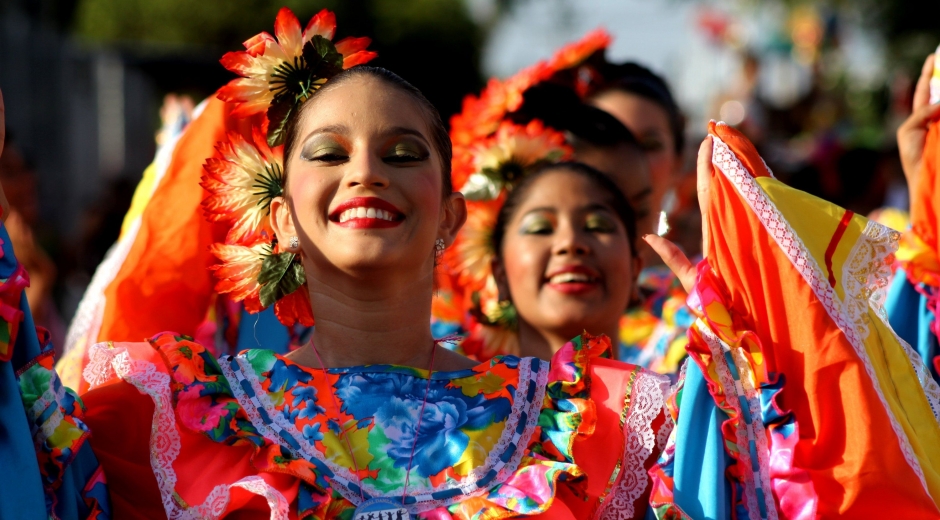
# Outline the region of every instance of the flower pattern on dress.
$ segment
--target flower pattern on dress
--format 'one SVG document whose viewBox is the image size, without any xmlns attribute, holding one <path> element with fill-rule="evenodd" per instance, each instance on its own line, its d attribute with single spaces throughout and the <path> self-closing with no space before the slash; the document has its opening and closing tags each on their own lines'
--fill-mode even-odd
<svg viewBox="0 0 940 520">
<path fill-rule="evenodd" d="M 571 453 L 575 438 L 592 432 L 596 418 L 589 396 L 590 381 L 585 376 L 589 361 L 611 347 L 606 339 L 590 338 L 573 341 L 553 366 L 533 358 L 497 357 L 467 370 L 433 373 L 419 429 L 417 421 L 429 382 L 426 370 L 384 365 L 322 370 L 303 367 L 268 350 L 250 350 L 217 360 L 191 338 L 164 333 L 150 340 L 168 366 L 180 424 L 223 444 L 256 446 L 250 462 L 261 473 L 294 475 L 301 480 L 295 505 L 298 518 L 345 518 L 355 509 L 360 478 L 367 496 L 401 496 L 408 464 L 412 463 L 406 505 L 423 518 L 477 518 L 481 510 L 500 517 L 535 514 L 548 510 L 561 482 L 578 494 L 585 480 Z M 431 497 L 417 503 L 419 494 Z"/>
</svg>

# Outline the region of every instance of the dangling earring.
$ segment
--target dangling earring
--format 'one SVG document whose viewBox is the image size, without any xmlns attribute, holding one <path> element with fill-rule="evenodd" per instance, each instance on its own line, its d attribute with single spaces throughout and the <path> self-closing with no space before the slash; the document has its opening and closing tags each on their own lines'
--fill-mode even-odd
<svg viewBox="0 0 940 520">
<path fill-rule="evenodd" d="M 443 239 L 439 238 L 435 242 L 435 264 L 440 264 L 446 245 Z"/>
<path fill-rule="evenodd" d="M 288 241 L 288 245 L 290 249 L 296 249 L 300 247 L 299 238 L 296 236 L 291 236 Z"/>
</svg>

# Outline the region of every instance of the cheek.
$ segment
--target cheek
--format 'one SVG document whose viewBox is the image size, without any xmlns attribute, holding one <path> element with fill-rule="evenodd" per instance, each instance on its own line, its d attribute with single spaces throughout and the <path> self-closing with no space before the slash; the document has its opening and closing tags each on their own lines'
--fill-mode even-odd
<svg viewBox="0 0 940 520">
<path fill-rule="evenodd" d="M 513 237 L 513 240 L 507 240 L 503 248 L 504 264 L 508 285 L 514 302 L 518 305 L 524 305 L 530 300 L 537 297 L 549 253 L 548 249 L 540 244 L 538 239 L 534 239 L 527 237 Z"/>
<path fill-rule="evenodd" d="M 630 247 L 626 240 L 619 238 L 612 240 L 605 240 L 597 250 L 598 262 L 604 271 L 607 288 L 612 295 L 622 293 L 628 296 L 632 290 L 633 274 L 633 261 Z"/>
</svg>

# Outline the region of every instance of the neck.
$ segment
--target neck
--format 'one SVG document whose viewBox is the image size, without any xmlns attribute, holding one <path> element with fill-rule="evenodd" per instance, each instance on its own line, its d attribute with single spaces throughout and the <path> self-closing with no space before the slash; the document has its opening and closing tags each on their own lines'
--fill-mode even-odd
<svg viewBox="0 0 940 520">
<path fill-rule="evenodd" d="M 565 344 L 578 335 L 584 332 L 583 328 L 572 329 L 568 328 L 560 330 L 537 329 L 523 320 L 519 320 L 519 338 L 521 355 L 535 357 L 545 360 L 550 360 L 554 354 L 560 350 Z M 603 333 L 611 339 L 612 344 L 616 345 L 619 340 L 619 322 L 615 322 L 605 327 L 586 331 L 592 334 Z"/>
<path fill-rule="evenodd" d="M 344 275 L 320 277 L 309 284 L 311 304 L 317 322 L 311 339 L 326 367 L 343 367 L 376 364 L 390 364 L 427 368 L 434 343 L 430 330 L 430 315 L 433 278 L 429 269 L 427 276 L 401 283 L 392 276 L 381 280 L 371 276 L 368 280 L 354 279 Z M 308 345 L 291 354 L 292 359 L 299 363 L 314 366 L 320 365 Z"/>
</svg>

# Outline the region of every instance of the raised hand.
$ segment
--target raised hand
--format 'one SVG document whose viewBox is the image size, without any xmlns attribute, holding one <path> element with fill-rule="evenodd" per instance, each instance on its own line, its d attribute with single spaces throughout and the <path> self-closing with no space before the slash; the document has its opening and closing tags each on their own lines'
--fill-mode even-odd
<svg viewBox="0 0 940 520">
<path fill-rule="evenodd" d="M 650 234 L 642 237 L 655 251 L 678 278 L 686 292 L 690 292 L 695 282 L 696 276 L 696 267 L 676 244 L 658 235 Z M 712 169 L 712 139 L 709 135 L 703 141 L 698 152 L 697 167 L 697 189 L 699 206 L 702 214 L 703 230 L 703 240 L 707 240 L 707 212 L 710 199 L 710 184 Z M 702 251 L 706 250 L 705 243 Z"/>
<path fill-rule="evenodd" d="M 934 69 L 935 55 L 931 54 L 926 59 L 916 86 L 913 101 L 912 113 L 897 130 L 897 140 L 903 169 L 910 191 L 916 189 L 916 182 L 921 168 L 928 124 L 940 115 L 940 103 L 932 105 L 929 103 L 930 91 L 929 83 Z"/>
</svg>

